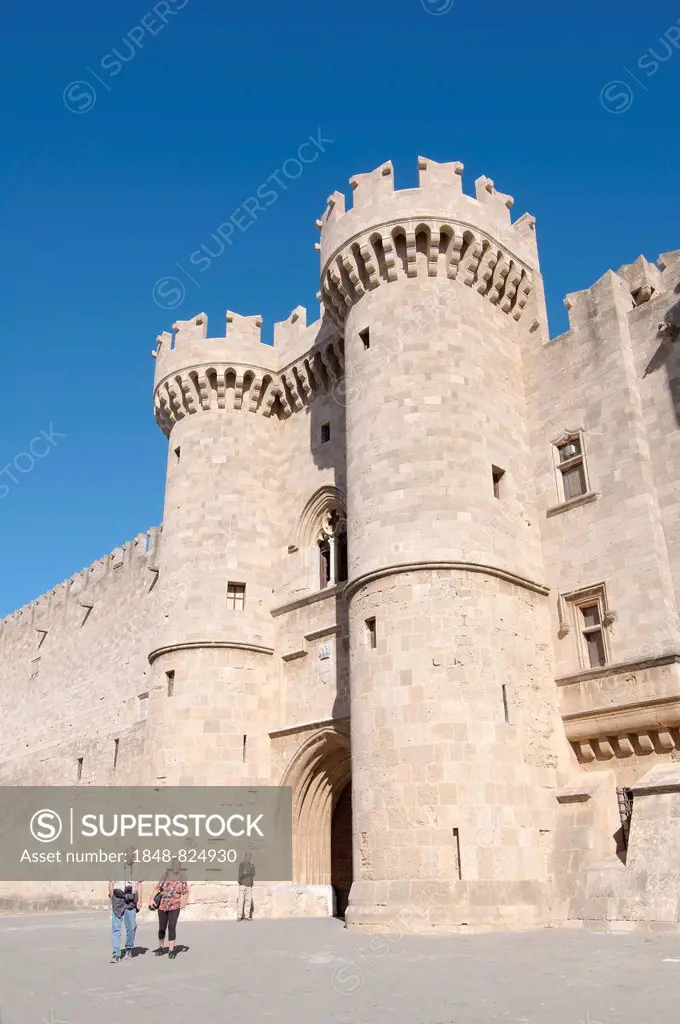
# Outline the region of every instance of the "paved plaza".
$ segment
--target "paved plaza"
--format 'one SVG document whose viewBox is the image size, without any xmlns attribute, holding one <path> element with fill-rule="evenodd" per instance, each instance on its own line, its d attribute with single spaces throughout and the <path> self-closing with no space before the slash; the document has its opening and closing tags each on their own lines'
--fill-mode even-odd
<svg viewBox="0 0 680 1024">
<path fill-rule="evenodd" d="M 179 923 L 178 940 L 185 947 L 175 961 L 153 957 L 154 929 L 150 914 L 143 914 L 137 936 L 137 954 L 133 960 L 116 965 L 109 964 L 109 912 L 0 918 L 0 1021 L 4 1024 L 192 1024 L 273 1020 L 282 1024 L 333 1022 L 339 1024 L 474 1024 L 491 1020 L 527 1024 L 645 1024 L 670 1020 L 680 1002 L 680 937 L 596 933 L 570 930 L 463 936 L 365 936 L 347 932 L 338 921 L 325 919 L 281 921 Z"/>
</svg>

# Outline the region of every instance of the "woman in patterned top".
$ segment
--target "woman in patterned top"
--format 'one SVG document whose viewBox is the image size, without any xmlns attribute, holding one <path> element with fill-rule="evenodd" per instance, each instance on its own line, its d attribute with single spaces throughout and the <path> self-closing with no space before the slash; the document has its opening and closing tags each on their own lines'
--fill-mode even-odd
<svg viewBox="0 0 680 1024">
<path fill-rule="evenodd" d="M 154 955 L 161 956 L 164 952 L 166 929 L 168 934 L 169 959 L 174 959 L 177 954 L 175 949 L 176 927 L 180 911 L 185 908 L 189 898 L 189 887 L 180 863 L 177 858 L 173 858 L 171 864 L 158 884 L 156 891 L 161 893 L 161 899 L 158 911 L 159 927 L 158 932 L 159 946 Z"/>
</svg>

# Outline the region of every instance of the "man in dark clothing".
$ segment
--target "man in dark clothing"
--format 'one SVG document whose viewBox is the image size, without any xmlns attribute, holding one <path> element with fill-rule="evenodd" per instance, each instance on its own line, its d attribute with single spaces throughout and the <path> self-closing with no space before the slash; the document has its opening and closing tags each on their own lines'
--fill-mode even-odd
<svg viewBox="0 0 680 1024">
<path fill-rule="evenodd" d="M 252 920 L 253 910 L 253 885 L 255 874 L 255 868 L 251 861 L 251 854 L 247 853 L 239 866 L 238 873 L 239 892 L 238 897 L 237 918 L 239 921 L 246 920 Z"/>
</svg>

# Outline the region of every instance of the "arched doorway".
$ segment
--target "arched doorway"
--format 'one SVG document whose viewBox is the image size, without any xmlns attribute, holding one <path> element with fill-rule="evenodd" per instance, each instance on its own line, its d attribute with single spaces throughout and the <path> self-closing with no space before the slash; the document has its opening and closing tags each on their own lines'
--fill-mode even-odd
<svg viewBox="0 0 680 1024">
<path fill-rule="evenodd" d="M 293 793 L 293 883 L 300 885 L 326 885 L 335 888 L 337 916 L 344 916 L 352 880 L 352 846 L 350 760 L 349 737 L 331 725 L 318 730 L 308 737 L 295 754 L 282 780 L 282 785 L 291 785 Z"/>
<path fill-rule="evenodd" d="M 353 872 L 352 857 L 352 817 L 351 784 L 347 783 L 338 800 L 332 815 L 331 826 L 331 883 L 335 891 L 336 899 L 336 916 L 343 918 L 348 904 Z"/>
</svg>

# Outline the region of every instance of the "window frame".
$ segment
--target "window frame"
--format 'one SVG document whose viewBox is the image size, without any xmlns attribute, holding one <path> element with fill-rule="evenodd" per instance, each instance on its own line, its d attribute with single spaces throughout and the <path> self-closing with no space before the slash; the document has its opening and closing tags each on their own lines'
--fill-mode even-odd
<svg viewBox="0 0 680 1024">
<path fill-rule="evenodd" d="M 591 493 L 591 487 L 587 461 L 587 454 L 583 430 L 579 428 L 574 430 L 565 430 L 561 436 L 552 442 L 553 461 L 558 503 L 560 505 L 578 501 Z M 568 471 L 580 468 L 583 482 L 583 490 L 579 493 L 568 497 L 565 485 L 565 477 Z M 577 444 L 579 449 L 577 454 L 569 458 L 562 460 L 559 453 L 569 444 Z"/>
<path fill-rule="evenodd" d="M 564 637 L 573 629 L 575 646 L 582 671 L 596 671 L 610 665 L 613 661 L 609 631 L 616 616 L 609 608 L 605 583 L 599 583 L 560 596 L 560 636 Z M 586 635 L 600 633 L 604 660 L 602 665 L 591 665 L 590 660 L 590 651 Z M 593 607 L 597 608 L 598 622 L 591 626 L 585 625 L 584 610 Z"/>
<path fill-rule="evenodd" d="M 227 581 L 226 596 L 226 606 L 228 611 L 232 611 L 241 612 L 245 611 L 245 606 L 246 584 L 241 581 Z M 233 589 L 234 593 L 230 593 Z M 238 603 L 240 597 L 240 604 Z"/>
</svg>

